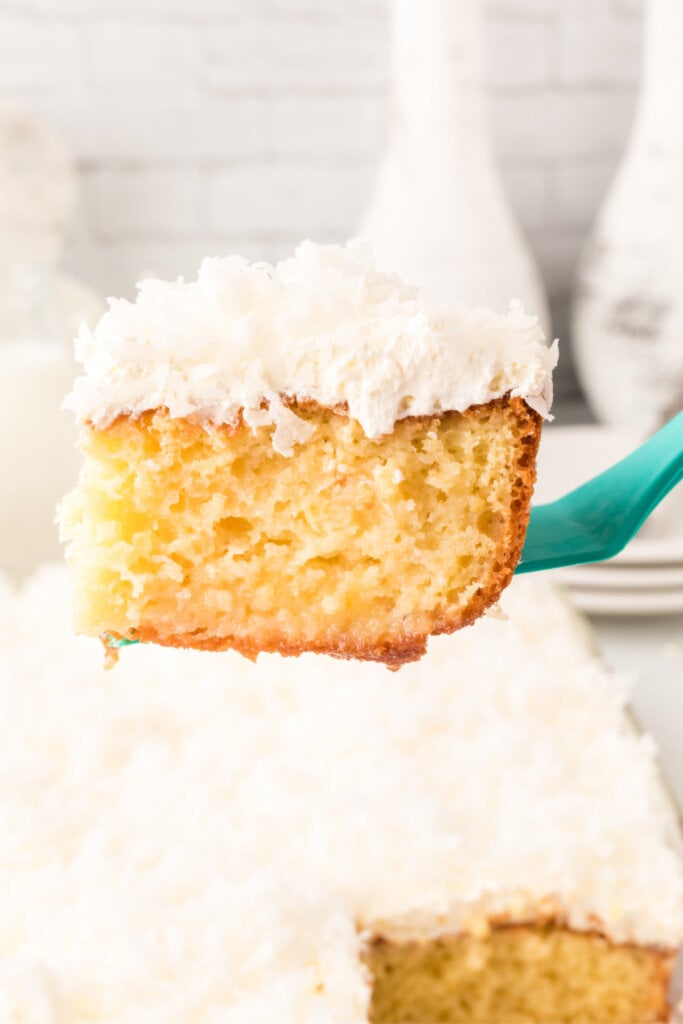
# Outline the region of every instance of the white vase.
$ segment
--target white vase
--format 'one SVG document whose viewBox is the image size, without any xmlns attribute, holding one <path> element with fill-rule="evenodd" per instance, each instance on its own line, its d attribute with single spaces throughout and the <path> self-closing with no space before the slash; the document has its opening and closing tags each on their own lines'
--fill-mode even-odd
<svg viewBox="0 0 683 1024">
<path fill-rule="evenodd" d="M 637 425 L 646 432 L 683 407 L 683 3 L 679 0 L 650 0 L 646 12 L 642 83 L 634 124 L 624 157 L 602 207 L 579 268 L 574 311 L 574 349 L 579 375 L 590 403 L 599 420 Z"/>
<path fill-rule="evenodd" d="M 479 0 L 393 0 L 393 73 L 392 116 L 388 149 L 380 168 L 373 198 L 358 233 L 372 242 L 379 265 L 397 272 L 412 283 L 419 284 L 438 301 L 458 301 L 505 311 L 511 298 L 518 299 L 548 327 L 547 307 L 538 272 L 511 210 L 495 162 L 487 122 L 482 85 L 482 15 Z"/>
</svg>

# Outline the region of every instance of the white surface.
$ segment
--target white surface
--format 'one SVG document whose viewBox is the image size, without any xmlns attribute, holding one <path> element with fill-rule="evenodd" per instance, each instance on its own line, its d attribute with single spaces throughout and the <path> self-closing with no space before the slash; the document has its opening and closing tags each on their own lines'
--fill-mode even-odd
<svg viewBox="0 0 683 1024">
<path fill-rule="evenodd" d="M 633 567 L 623 560 L 564 568 L 561 571 L 562 578 L 566 583 L 586 588 L 617 588 L 625 590 L 683 588 L 683 564 L 675 562 L 654 566 L 647 563 Z"/>
<path fill-rule="evenodd" d="M 683 612 L 683 588 L 669 590 L 661 588 L 651 589 L 641 588 L 637 590 L 610 589 L 606 587 L 594 588 L 584 588 L 577 586 L 570 586 L 569 591 L 572 601 L 577 608 L 585 612 L 600 614 L 634 616 L 651 616 L 679 612 Z"/>
<path fill-rule="evenodd" d="M 637 428 L 609 427 L 598 425 L 563 426 L 554 424 L 544 428 L 538 458 L 538 477 L 534 493 L 534 504 L 541 504 L 553 501 L 604 470 L 626 455 L 646 438 Z"/>
<path fill-rule="evenodd" d="M 641 533 L 614 561 L 621 565 L 642 565 L 645 572 L 653 566 L 664 567 L 683 564 L 683 533 L 679 530 L 671 535 L 651 536 L 658 528 L 658 522 L 666 517 L 670 520 L 675 530 L 677 523 L 683 525 L 683 509 L 681 503 L 683 496 L 683 490 L 679 484 L 676 490 L 670 494 L 654 514 L 650 524 L 645 524 Z"/>
</svg>

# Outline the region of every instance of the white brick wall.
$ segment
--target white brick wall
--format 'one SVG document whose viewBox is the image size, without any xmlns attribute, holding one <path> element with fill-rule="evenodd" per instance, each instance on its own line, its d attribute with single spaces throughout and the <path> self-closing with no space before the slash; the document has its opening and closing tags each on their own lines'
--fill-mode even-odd
<svg viewBox="0 0 683 1024">
<path fill-rule="evenodd" d="M 0 0 L 0 93 L 25 100 L 66 134 L 81 168 L 81 207 L 66 254 L 70 266 L 106 293 L 131 294 L 133 281 L 143 273 L 191 274 L 202 254 L 237 250 L 250 257 L 279 258 L 303 235 L 331 241 L 352 234 L 368 194 L 384 135 L 388 73 L 387 0 Z M 642 0 L 487 0 L 488 78 L 492 125 L 506 185 L 540 263 L 553 303 L 557 331 L 566 337 L 568 298 L 577 255 L 623 146 L 632 114 L 639 67 Z"/>
</svg>

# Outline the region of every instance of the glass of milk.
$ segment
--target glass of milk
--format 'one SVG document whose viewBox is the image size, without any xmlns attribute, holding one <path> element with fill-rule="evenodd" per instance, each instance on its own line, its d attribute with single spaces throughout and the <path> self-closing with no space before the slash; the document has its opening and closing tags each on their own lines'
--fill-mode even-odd
<svg viewBox="0 0 683 1024">
<path fill-rule="evenodd" d="M 0 340 L 0 569 L 16 579 L 26 575 L 42 561 L 62 558 L 54 520 L 56 503 L 75 482 L 80 459 L 76 449 L 77 432 L 72 414 L 60 411 L 61 404 L 72 383 L 75 373 L 75 363 L 62 340 L 23 338 L 19 340 Z"/>
</svg>

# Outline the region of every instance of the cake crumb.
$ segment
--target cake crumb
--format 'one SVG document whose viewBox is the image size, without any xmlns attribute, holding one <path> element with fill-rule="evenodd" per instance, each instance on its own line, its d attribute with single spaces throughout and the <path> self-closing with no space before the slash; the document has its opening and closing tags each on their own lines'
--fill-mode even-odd
<svg viewBox="0 0 683 1024">
<path fill-rule="evenodd" d="M 498 601 L 493 604 L 484 611 L 484 615 L 492 619 L 500 621 L 508 621 L 509 617 L 506 612 L 505 612 Z"/>
<path fill-rule="evenodd" d="M 100 637 L 104 650 L 103 666 L 105 670 L 111 670 L 117 665 L 120 653 L 119 648 L 111 645 L 111 638 L 109 634 L 104 634 Z"/>
</svg>

